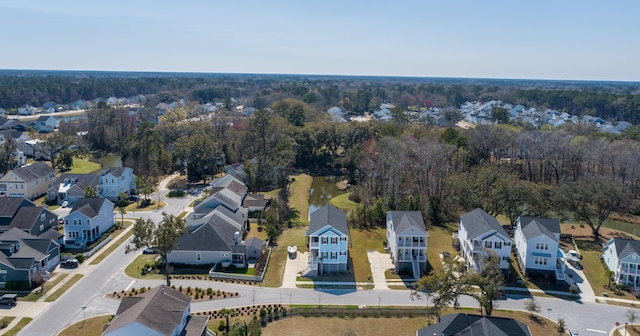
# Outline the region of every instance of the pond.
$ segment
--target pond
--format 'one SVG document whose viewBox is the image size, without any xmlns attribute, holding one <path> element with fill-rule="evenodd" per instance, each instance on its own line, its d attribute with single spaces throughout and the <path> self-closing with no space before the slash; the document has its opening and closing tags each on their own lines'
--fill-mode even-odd
<svg viewBox="0 0 640 336">
<path fill-rule="evenodd" d="M 319 208 L 329 203 L 330 199 L 341 194 L 345 193 L 345 191 L 339 189 L 337 184 L 342 178 L 338 176 L 320 176 L 313 179 L 309 195 L 309 214 L 310 214 Z"/>
<path fill-rule="evenodd" d="M 102 165 L 102 167 L 122 167 L 123 165 L 120 155 L 113 154 L 111 155 L 107 155 L 103 156 L 100 158 L 100 162 Z"/>
</svg>

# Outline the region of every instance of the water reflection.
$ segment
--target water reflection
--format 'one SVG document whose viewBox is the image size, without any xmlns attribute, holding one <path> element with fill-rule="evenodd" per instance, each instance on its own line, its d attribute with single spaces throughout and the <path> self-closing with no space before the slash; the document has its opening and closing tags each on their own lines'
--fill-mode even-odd
<svg viewBox="0 0 640 336">
<path fill-rule="evenodd" d="M 341 180 L 341 178 L 337 176 L 322 176 L 320 177 L 316 177 L 313 179 L 309 196 L 309 213 L 313 212 L 319 208 L 329 203 L 330 199 L 346 192 L 341 190 L 337 186 L 337 182 Z"/>
</svg>

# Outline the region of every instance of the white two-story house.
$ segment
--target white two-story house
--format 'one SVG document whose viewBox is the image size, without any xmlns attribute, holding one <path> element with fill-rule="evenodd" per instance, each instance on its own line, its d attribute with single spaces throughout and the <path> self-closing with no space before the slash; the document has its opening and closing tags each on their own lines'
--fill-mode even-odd
<svg viewBox="0 0 640 336">
<path fill-rule="evenodd" d="M 74 204 L 69 214 L 64 219 L 65 245 L 68 247 L 74 247 L 79 248 L 91 243 L 101 236 L 102 234 L 114 225 L 114 205 L 108 199 L 102 198 L 78 198 Z"/>
<path fill-rule="evenodd" d="M 428 235 L 421 212 L 417 211 L 387 211 L 386 228 L 387 248 L 392 257 L 395 267 L 397 273 L 409 272 L 413 275 L 414 279 L 418 279 L 422 272 L 426 272 L 427 262 L 427 241 Z"/>
<path fill-rule="evenodd" d="M 135 176 L 132 169 L 127 167 L 110 167 L 102 170 L 100 183 L 102 188 L 102 196 L 112 201 L 118 201 L 118 195 L 123 192 L 129 195 L 131 191 L 136 189 Z"/>
<path fill-rule="evenodd" d="M 628 239 L 614 238 L 604 244 L 603 255 L 603 259 L 608 269 L 614 273 L 615 283 L 619 285 L 632 286 L 637 290 L 640 289 L 640 241 Z"/>
<path fill-rule="evenodd" d="M 506 232 L 499 223 L 496 218 L 490 215 L 481 209 L 477 208 L 476 209 L 461 216 L 458 234 L 461 255 L 465 260 L 468 268 L 481 273 L 484 259 L 490 252 L 494 252 L 500 257 L 500 268 L 508 272 L 512 241 Z"/>
<path fill-rule="evenodd" d="M 349 232 L 346 215 L 342 211 L 329 204 L 318 209 L 310 214 L 310 220 L 309 229 L 307 233 L 309 244 L 309 265 L 311 272 L 320 275 L 343 272 L 347 271 L 348 257 L 348 248 Z"/>
<path fill-rule="evenodd" d="M 560 233 L 560 226 L 558 220 L 550 218 L 524 217 L 519 216 L 514 236 L 514 240 L 517 253 L 516 254 L 520 268 L 526 275 L 541 274 L 550 274 L 557 280 L 565 280 L 565 260 L 564 255 L 559 246 Z"/>
</svg>

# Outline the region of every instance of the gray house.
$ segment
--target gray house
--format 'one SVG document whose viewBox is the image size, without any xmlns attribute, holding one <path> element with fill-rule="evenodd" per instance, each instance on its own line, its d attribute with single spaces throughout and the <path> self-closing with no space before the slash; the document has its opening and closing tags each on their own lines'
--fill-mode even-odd
<svg viewBox="0 0 640 336">
<path fill-rule="evenodd" d="M 57 266 L 60 260 L 60 246 L 54 241 L 50 239 L 35 237 L 15 227 L 0 234 L 0 288 L 5 288 L 6 284 L 11 282 L 22 283 L 28 283 L 30 287 L 40 284 L 48 279 L 52 270 Z"/>
<path fill-rule="evenodd" d="M 53 230 L 57 223 L 57 215 L 50 211 L 44 207 L 37 207 L 33 202 L 21 197 L 6 197 L 0 199 L 0 232 L 6 231 L 12 228 L 16 228 L 35 236 L 39 236 L 48 231 Z"/>
<path fill-rule="evenodd" d="M 198 316 L 192 316 L 190 310 L 191 298 L 164 284 L 136 296 L 123 297 L 115 316 L 105 328 L 102 335 L 107 336 L 134 335 L 141 335 L 202 336 L 211 335 L 207 328 L 208 315 Z"/>
<path fill-rule="evenodd" d="M 68 215 L 64 219 L 65 243 L 66 246 L 82 247 L 91 243 L 97 239 L 105 232 L 115 224 L 114 218 L 113 205 L 108 199 L 102 198 L 79 198 L 76 202 Z"/>
<path fill-rule="evenodd" d="M 421 212 L 417 211 L 390 211 L 387 213 L 386 226 L 388 250 L 390 253 L 394 262 L 396 272 L 410 272 L 415 279 L 419 278 L 421 273 L 426 271 L 427 263 L 427 243 L 428 235 Z"/>
</svg>

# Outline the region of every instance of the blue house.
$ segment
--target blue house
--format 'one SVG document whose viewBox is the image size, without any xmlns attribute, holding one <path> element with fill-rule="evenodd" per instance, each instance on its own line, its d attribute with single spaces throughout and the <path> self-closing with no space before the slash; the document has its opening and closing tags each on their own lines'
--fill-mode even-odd
<svg viewBox="0 0 640 336">
<path fill-rule="evenodd" d="M 64 219 L 65 245 L 68 247 L 82 247 L 93 242 L 97 239 L 106 231 L 114 225 L 114 205 L 108 199 L 102 198 L 78 198 L 70 212 Z"/>
</svg>

